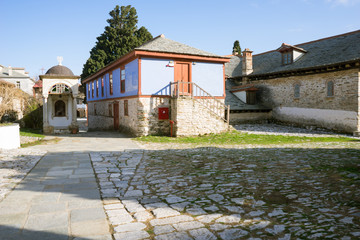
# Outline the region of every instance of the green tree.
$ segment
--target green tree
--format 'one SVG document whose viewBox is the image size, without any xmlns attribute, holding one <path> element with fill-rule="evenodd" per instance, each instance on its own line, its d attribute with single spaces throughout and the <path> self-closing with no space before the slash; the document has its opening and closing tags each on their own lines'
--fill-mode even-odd
<svg viewBox="0 0 360 240">
<path fill-rule="evenodd" d="M 107 20 L 108 26 L 106 26 L 104 32 L 98 37 L 95 46 L 91 49 L 89 58 L 84 65 L 81 77 L 83 79 L 99 70 L 105 66 L 131 51 L 138 46 L 152 39 L 153 38 L 150 32 L 145 27 L 137 28 L 138 18 L 136 9 L 130 5 L 118 7 L 118 5 L 108 14 L 112 17 Z"/>
<path fill-rule="evenodd" d="M 233 48 L 233 54 L 236 53 L 240 55 L 242 51 L 241 50 L 240 44 L 238 40 L 237 39 L 234 43 Z"/>
</svg>

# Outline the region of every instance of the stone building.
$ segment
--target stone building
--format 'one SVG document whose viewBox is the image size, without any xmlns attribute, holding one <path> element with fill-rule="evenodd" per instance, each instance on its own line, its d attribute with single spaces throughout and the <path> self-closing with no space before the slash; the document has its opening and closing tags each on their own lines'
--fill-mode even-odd
<svg viewBox="0 0 360 240">
<path fill-rule="evenodd" d="M 193 135 L 225 131 L 228 127 L 227 116 L 225 112 L 227 108 L 224 104 L 225 94 L 225 71 L 224 64 L 229 61 L 229 57 L 224 57 L 203 51 L 166 38 L 160 35 L 113 62 L 87 78 L 81 80 L 86 86 L 86 92 L 88 107 L 88 129 L 112 129 L 130 132 L 135 136 L 148 135 Z"/>
<path fill-rule="evenodd" d="M 78 80 L 81 76 L 75 76 L 69 68 L 62 66 L 60 61 L 59 65 L 51 67 L 45 74 L 40 76 L 40 80 L 42 81 L 43 113 L 43 129 L 44 133 L 76 133 L 78 130 L 76 108 L 77 110 L 77 103 L 76 99 L 78 95 Z"/>
<path fill-rule="evenodd" d="M 33 95 L 33 86 L 35 85 L 35 81 L 29 77 L 29 76 L 28 72 L 25 72 L 25 68 L 20 68 L 10 67 L 12 66 L 7 67 L 0 65 L 0 79 L 15 85 L 18 88 L 30 95 Z"/>
<path fill-rule="evenodd" d="M 359 135 L 360 127 L 360 30 L 301 44 L 291 45 L 283 43 L 278 49 L 254 55 L 247 48 L 241 56 L 234 55 L 226 65 L 227 91 L 226 104 L 231 104 L 230 122 L 237 123 L 251 120 L 268 119 L 275 119 L 279 121 L 302 125 L 310 125 Z"/>
</svg>

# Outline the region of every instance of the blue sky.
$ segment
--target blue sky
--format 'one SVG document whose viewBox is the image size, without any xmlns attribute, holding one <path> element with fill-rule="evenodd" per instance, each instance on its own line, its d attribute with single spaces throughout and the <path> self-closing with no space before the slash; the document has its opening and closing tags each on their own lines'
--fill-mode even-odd
<svg viewBox="0 0 360 240">
<path fill-rule="evenodd" d="M 52 0 L 0 0 L 1 11 L 0 18 L 1 29 L 0 34 L 0 64 L 6 66 L 25 67 L 32 78 L 43 73 L 42 68 L 46 70 L 57 64 L 57 56 L 63 56 L 63 64 L 73 70 L 75 74 L 80 75 L 84 64 L 89 56 L 89 52 L 95 44 L 97 38 L 103 31 L 109 17 L 108 13 L 117 5 L 132 5 L 137 9 L 138 17 L 138 26 L 144 26 L 151 32 L 154 37 L 163 33 L 168 38 L 210 52 L 221 55 L 231 54 L 232 47 L 235 40 L 239 40 L 242 49 L 249 48 L 256 54 L 278 48 L 284 42 L 291 44 L 297 44 L 356 30 L 360 30 L 360 0 L 226 0 L 222 1 L 204 0 L 183 0 L 179 1 L 149 0 Z"/>
</svg>

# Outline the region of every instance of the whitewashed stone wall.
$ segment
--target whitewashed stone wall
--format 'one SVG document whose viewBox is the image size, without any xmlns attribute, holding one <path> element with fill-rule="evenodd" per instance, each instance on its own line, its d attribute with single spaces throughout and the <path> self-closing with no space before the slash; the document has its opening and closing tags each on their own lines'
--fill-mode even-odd
<svg viewBox="0 0 360 240">
<path fill-rule="evenodd" d="M 176 131 L 176 136 L 181 136 L 200 135 L 212 133 L 220 133 L 228 130 L 229 128 L 228 124 L 226 123 L 219 117 L 201 104 L 196 100 L 189 97 L 181 97 L 176 99 L 172 99 L 171 105 L 171 109 L 172 113 L 171 118 L 175 121 Z"/>
<path fill-rule="evenodd" d="M 360 77 L 358 68 L 348 70 L 302 76 L 296 76 L 266 80 L 254 81 L 255 86 L 260 89 L 259 95 L 263 104 L 273 108 L 273 117 L 278 120 L 286 122 L 292 122 L 301 125 L 313 125 L 335 130 L 347 132 L 353 132 L 360 131 L 359 116 L 360 93 L 359 86 Z M 334 81 L 334 97 L 327 97 L 327 81 Z M 300 98 L 294 98 L 294 88 L 295 84 L 300 84 Z"/>
</svg>

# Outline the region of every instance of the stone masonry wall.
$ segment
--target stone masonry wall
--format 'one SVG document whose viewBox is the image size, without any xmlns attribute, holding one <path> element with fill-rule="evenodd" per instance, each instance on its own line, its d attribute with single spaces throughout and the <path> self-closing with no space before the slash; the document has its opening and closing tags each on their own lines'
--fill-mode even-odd
<svg viewBox="0 0 360 240">
<path fill-rule="evenodd" d="M 113 129 L 114 124 L 112 115 L 109 114 L 109 106 L 113 101 L 103 101 L 99 102 L 89 102 L 88 105 L 88 126 L 89 130 L 106 130 Z M 96 114 L 95 112 L 96 109 Z"/>
<path fill-rule="evenodd" d="M 301 125 L 314 125 L 335 130 L 349 132 L 360 131 L 359 120 L 359 69 L 348 70 L 302 76 L 295 76 L 268 80 L 254 81 L 255 86 L 260 89 L 258 96 L 260 96 L 260 102 L 269 107 L 273 108 L 272 114 L 274 118 L 281 121 L 297 123 Z M 334 96 L 330 97 L 327 96 L 327 81 L 334 81 Z M 294 88 L 295 84 L 300 84 L 300 97 L 295 99 L 294 92 Z"/>
<path fill-rule="evenodd" d="M 189 97 L 182 97 L 171 100 L 171 119 L 175 122 L 176 136 L 202 135 L 212 133 L 218 133 L 223 132 L 228 130 L 228 124 L 223 121 L 223 120 L 201 104 L 196 100 Z"/>
<path fill-rule="evenodd" d="M 352 111 L 358 111 L 358 93 L 359 71 L 358 69 L 353 69 L 349 70 L 301 76 L 295 76 L 283 78 L 278 78 L 267 80 L 255 81 L 253 82 L 260 90 L 258 94 L 262 103 L 267 106 L 273 108 L 281 106 L 288 107 L 309 108 L 326 109 Z M 326 83 L 331 80 L 334 82 L 334 97 L 327 97 L 327 90 Z M 300 98 L 294 98 L 294 88 L 295 84 L 300 84 Z"/>
</svg>

